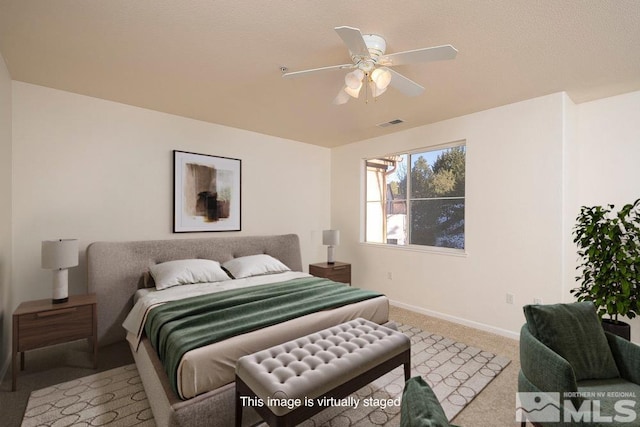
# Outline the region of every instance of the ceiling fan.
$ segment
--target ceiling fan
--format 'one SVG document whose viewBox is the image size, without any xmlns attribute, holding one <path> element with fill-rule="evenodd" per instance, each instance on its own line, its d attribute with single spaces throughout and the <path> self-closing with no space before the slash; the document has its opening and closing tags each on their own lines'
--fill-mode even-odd
<svg viewBox="0 0 640 427">
<path fill-rule="evenodd" d="M 458 51 L 452 46 L 447 45 L 411 50 L 389 54 L 385 54 L 386 42 L 382 36 L 374 34 L 363 35 L 359 29 L 346 26 L 335 27 L 335 30 L 349 49 L 352 63 L 336 65 L 306 70 L 282 73 L 284 78 L 293 78 L 315 73 L 333 70 L 348 69 L 353 70 L 345 75 L 345 84 L 333 101 L 334 104 L 345 104 L 351 97 L 358 98 L 364 85 L 366 93 L 370 92 L 373 98 L 383 94 L 389 85 L 409 96 L 418 96 L 424 91 L 424 87 L 404 76 L 390 67 L 420 62 L 454 59 Z"/>
</svg>

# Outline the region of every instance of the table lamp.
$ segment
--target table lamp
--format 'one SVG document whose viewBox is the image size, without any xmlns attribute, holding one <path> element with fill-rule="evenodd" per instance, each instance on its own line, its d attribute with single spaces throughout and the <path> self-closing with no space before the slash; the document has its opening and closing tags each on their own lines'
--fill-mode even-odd
<svg viewBox="0 0 640 427">
<path fill-rule="evenodd" d="M 78 241 L 75 239 L 58 239 L 60 240 L 42 241 L 42 247 L 41 256 L 42 268 L 53 270 L 53 297 L 52 301 L 54 304 L 68 302 L 68 268 L 73 267 L 78 265 Z"/>
<path fill-rule="evenodd" d="M 340 234 L 339 230 L 323 230 L 323 245 L 328 245 L 328 255 L 327 264 L 335 264 L 334 253 L 334 247 L 340 244 Z"/>
</svg>

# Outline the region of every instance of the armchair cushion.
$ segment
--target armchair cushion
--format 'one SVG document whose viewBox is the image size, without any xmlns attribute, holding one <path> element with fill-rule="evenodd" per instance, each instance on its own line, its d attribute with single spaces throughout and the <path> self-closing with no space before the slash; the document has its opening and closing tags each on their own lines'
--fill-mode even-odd
<svg viewBox="0 0 640 427">
<path fill-rule="evenodd" d="M 528 305 L 524 307 L 524 311 L 529 331 L 540 341 L 569 362 L 573 369 L 577 381 L 616 378 L 620 376 L 594 306 L 592 302 L 579 302 L 567 304 L 537 305 Z"/>
<path fill-rule="evenodd" d="M 450 425 L 446 416 L 437 398 L 429 386 L 422 377 L 417 376 L 410 379 L 406 382 L 402 397 L 401 410 L 401 427 L 449 427 Z"/>
</svg>

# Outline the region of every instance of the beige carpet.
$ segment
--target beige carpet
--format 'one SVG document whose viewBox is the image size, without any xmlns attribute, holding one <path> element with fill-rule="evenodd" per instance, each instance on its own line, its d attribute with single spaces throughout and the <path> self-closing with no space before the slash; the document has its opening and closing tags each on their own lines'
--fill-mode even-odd
<svg viewBox="0 0 640 427">
<path fill-rule="evenodd" d="M 22 426 L 80 425 L 154 426 L 148 403 L 134 365 L 126 366 L 32 392 L 27 407 Z M 436 334 L 430 334 L 412 326 L 399 325 L 399 329 L 412 339 L 412 376 L 422 375 L 434 389 L 449 419 L 454 417 L 496 376 L 510 363 L 508 359 Z M 307 426 L 337 425 L 354 426 L 369 426 L 374 425 L 397 426 L 400 422 L 398 401 L 404 384 L 403 369 L 399 367 L 353 394 L 360 403 L 357 408 L 338 406 L 327 409 L 302 425 Z"/>
</svg>

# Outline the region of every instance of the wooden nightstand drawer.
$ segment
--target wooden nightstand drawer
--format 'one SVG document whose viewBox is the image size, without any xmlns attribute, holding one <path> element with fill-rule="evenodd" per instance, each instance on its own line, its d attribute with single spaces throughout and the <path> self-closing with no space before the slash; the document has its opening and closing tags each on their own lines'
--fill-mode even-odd
<svg viewBox="0 0 640 427">
<path fill-rule="evenodd" d="M 12 364 L 12 391 L 16 390 L 18 367 L 18 357 L 20 361 L 20 369 L 24 370 L 26 351 L 57 344 L 60 344 L 81 339 L 89 339 L 93 352 L 93 368 L 97 369 L 97 302 L 95 294 L 70 295 L 67 302 L 54 304 L 50 299 L 27 301 L 20 304 L 13 313 Z"/>
<path fill-rule="evenodd" d="M 313 275 L 313 276 L 326 278 L 333 281 L 344 283 L 351 283 L 351 265 L 347 263 L 337 262 L 334 264 L 323 263 L 311 264 L 309 266 L 309 274 Z"/>
<path fill-rule="evenodd" d="M 89 305 L 65 308 L 21 315 L 18 319 L 19 340 L 18 345 L 18 351 L 24 351 L 45 346 L 67 342 L 78 339 L 91 337 L 93 333 L 93 307 Z"/>
<path fill-rule="evenodd" d="M 339 282 L 348 283 L 350 282 L 351 272 L 350 266 L 342 266 L 338 267 L 331 269 L 326 272 L 326 278 L 330 279 L 330 280 Z"/>
</svg>

